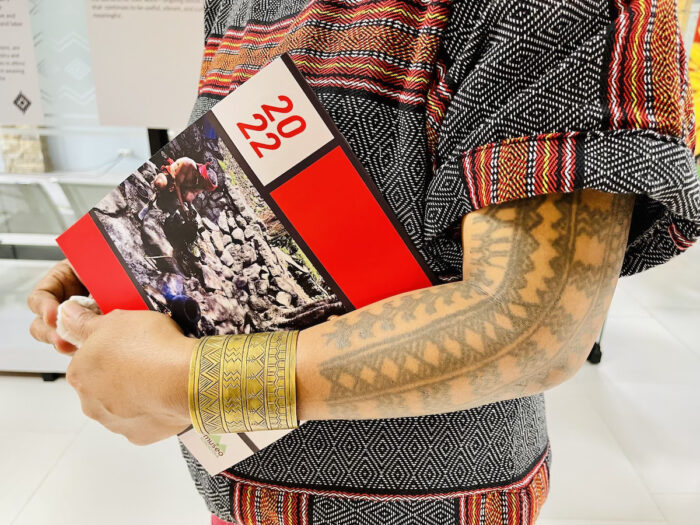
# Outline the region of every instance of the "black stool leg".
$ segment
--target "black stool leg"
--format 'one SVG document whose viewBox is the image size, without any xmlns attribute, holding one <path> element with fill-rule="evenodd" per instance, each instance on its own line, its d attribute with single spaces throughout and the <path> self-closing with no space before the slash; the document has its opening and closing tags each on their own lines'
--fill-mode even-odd
<svg viewBox="0 0 700 525">
<path fill-rule="evenodd" d="M 591 350 L 587 359 L 589 363 L 595 364 L 599 364 L 601 360 L 602 356 L 601 348 L 599 343 L 595 342 Z"/>
<path fill-rule="evenodd" d="M 607 319 L 606 320 L 601 328 L 601 331 L 599 335 L 598 339 L 594 344 L 588 356 L 587 361 L 593 364 L 598 364 L 601 362 L 602 356 L 601 344 L 603 333 Z"/>
</svg>

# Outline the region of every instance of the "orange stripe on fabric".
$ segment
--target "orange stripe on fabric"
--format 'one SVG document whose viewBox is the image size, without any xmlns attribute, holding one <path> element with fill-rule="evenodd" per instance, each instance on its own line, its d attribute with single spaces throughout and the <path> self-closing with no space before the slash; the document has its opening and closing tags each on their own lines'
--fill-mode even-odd
<svg viewBox="0 0 700 525">
<path fill-rule="evenodd" d="M 482 495 L 474 495 L 476 496 L 467 497 L 467 525 L 479 525 L 481 516 L 481 509 Z"/>
<path fill-rule="evenodd" d="M 501 494 L 500 492 L 492 492 L 485 495 L 486 500 L 484 510 L 484 525 L 503 525 L 502 517 Z"/>
<path fill-rule="evenodd" d="M 632 3 L 630 7 L 633 13 L 631 26 L 629 30 L 629 37 L 625 54 L 625 69 L 622 79 L 624 85 L 623 89 L 625 97 L 625 109 L 628 121 L 625 126 L 636 128 L 646 128 L 649 124 L 646 109 L 646 96 L 644 72 L 645 65 L 644 43 L 649 27 L 649 19 L 651 8 L 648 0 L 640 0 Z"/>
<path fill-rule="evenodd" d="M 279 54 L 290 49 L 309 50 L 330 53 L 339 52 L 378 51 L 397 59 L 412 62 L 425 62 L 431 60 L 440 41 L 436 35 L 421 35 L 416 37 L 398 29 L 389 27 L 357 27 L 346 30 L 334 30 L 321 27 L 304 26 L 289 33 L 278 49 L 242 49 L 239 55 L 244 62 L 250 64 L 260 64 L 259 57 Z M 212 61 L 219 68 L 218 62 L 225 64 L 232 59 L 232 55 L 221 54 Z"/>
<path fill-rule="evenodd" d="M 258 489 L 259 495 L 259 508 L 261 523 L 267 525 L 283 525 L 279 518 L 277 510 L 278 494 L 267 489 Z"/>
<path fill-rule="evenodd" d="M 491 171 L 491 161 L 493 152 L 493 148 L 485 148 L 478 153 L 477 164 L 477 168 L 475 171 L 476 195 L 478 199 L 478 206 L 481 207 L 487 206 L 490 202 Z"/>
<path fill-rule="evenodd" d="M 327 53 L 336 53 L 360 50 L 380 50 L 387 55 L 410 63 L 431 61 L 436 51 L 439 42 L 435 36 L 426 36 L 415 39 L 408 34 L 388 28 L 358 28 L 352 32 L 329 31 L 319 28 L 306 27 L 297 31 L 275 46 L 255 49 L 242 48 L 236 55 L 217 54 L 202 72 L 205 87 L 210 84 L 229 86 L 234 70 L 242 64 L 255 67 L 261 67 L 279 54 L 295 49 L 315 51 Z M 414 75 L 420 80 L 423 90 L 427 91 L 427 72 L 420 72 Z M 332 76 L 334 68 L 338 73 L 346 72 L 342 62 L 333 65 L 331 70 L 321 72 Z M 384 76 L 398 84 L 403 79 L 394 73 L 387 71 Z M 306 55 L 307 69 L 313 70 L 314 59 Z M 333 63 L 333 59 L 317 59 L 316 66 L 329 62 Z M 217 71 L 207 74 L 211 70 L 219 70 L 232 71 L 228 74 L 222 74 Z M 300 69 L 305 72 L 304 64 L 300 64 Z M 357 71 L 354 65 L 349 72 Z M 364 59 L 370 63 L 375 59 Z"/>
<path fill-rule="evenodd" d="M 680 81 L 678 75 L 677 33 L 676 4 L 675 0 L 658 0 L 658 6 L 651 37 L 652 77 L 652 85 L 654 89 L 654 113 L 656 118 L 658 131 L 680 138 L 682 131 Z"/>
<path fill-rule="evenodd" d="M 549 141 L 545 140 L 535 141 L 535 172 L 534 177 L 535 195 L 541 195 L 544 191 L 542 188 L 542 182 L 544 178 L 546 166 L 545 165 L 547 158 L 547 149 L 549 146 Z"/>
<path fill-rule="evenodd" d="M 256 521 L 255 516 L 255 487 L 243 485 L 241 492 L 241 514 L 245 525 L 254 525 Z"/>
<path fill-rule="evenodd" d="M 525 182 L 527 170 L 528 148 L 528 142 L 524 141 L 502 146 L 499 156 L 498 166 L 499 176 L 497 202 L 503 202 L 526 197 Z"/>
<path fill-rule="evenodd" d="M 441 29 L 446 25 L 449 11 L 449 1 L 432 4 L 426 9 L 413 13 L 388 1 L 385 5 L 368 7 L 361 4 L 355 9 L 347 8 L 329 9 L 314 2 L 282 31 L 272 31 L 262 34 L 254 32 L 233 34 L 233 38 L 225 37 L 217 47 L 217 53 L 202 64 L 201 73 L 200 92 L 217 85 L 225 88 L 230 85 L 237 67 L 244 64 L 258 68 L 283 52 L 295 50 L 303 54 L 304 50 L 334 53 L 346 51 L 377 50 L 397 59 L 412 63 L 420 62 L 432 63 L 437 52 L 440 37 L 435 34 L 421 34 L 416 37 L 407 30 L 378 25 L 370 27 L 359 26 L 347 27 L 349 23 L 371 19 L 393 23 L 399 19 L 414 31 L 424 28 Z M 370 68 L 376 68 L 378 62 L 384 70 L 373 70 L 399 85 L 404 82 L 419 82 L 425 92 L 428 75 L 424 72 L 406 72 L 406 68 L 393 71 L 379 59 L 373 64 L 369 58 Z M 327 74 L 333 74 L 333 68 L 340 72 L 344 66 L 355 70 L 359 65 L 336 63 Z M 333 29 L 310 25 L 319 21 L 337 25 Z M 214 70 L 232 71 L 228 75 L 215 72 L 211 76 L 207 72 Z M 210 58 L 211 51 L 207 50 L 204 57 Z M 270 44 L 266 47 L 260 48 L 255 45 Z M 228 50 L 233 50 L 233 54 L 220 52 Z M 314 67 L 309 58 L 308 68 Z M 381 16 L 382 12 L 391 16 Z"/>
<path fill-rule="evenodd" d="M 520 509 L 519 500 L 518 496 L 516 492 L 512 491 L 507 493 L 507 503 L 508 507 L 507 518 L 507 525 L 518 525 L 520 517 Z"/>
<path fill-rule="evenodd" d="M 531 484 L 528 488 L 528 491 L 530 495 L 531 507 L 531 523 L 534 523 L 537 518 L 548 493 L 548 487 L 546 479 L 546 473 L 544 468 L 541 468 L 534 478 Z"/>
<path fill-rule="evenodd" d="M 296 525 L 295 506 L 296 495 L 289 493 L 283 493 L 283 507 L 284 525 Z"/>
<path fill-rule="evenodd" d="M 554 138 L 548 141 L 547 151 L 543 181 L 543 189 L 545 193 L 552 191 L 556 191 L 556 181 L 560 175 L 559 168 L 557 161 L 558 153 L 561 144 L 559 138 Z"/>
</svg>

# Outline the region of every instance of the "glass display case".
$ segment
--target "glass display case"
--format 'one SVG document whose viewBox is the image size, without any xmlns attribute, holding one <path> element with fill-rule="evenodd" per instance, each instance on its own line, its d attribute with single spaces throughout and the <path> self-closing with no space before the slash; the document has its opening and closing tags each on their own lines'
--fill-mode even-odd
<svg viewBox="0 0 700 525">
<path fill-rule="evenodd" d="M 2 156 L 0 167 L 0 329 L 5 335 L 0 343 L 0 371 L 52 373 L 64 372 L 69 360 L 51 348 L 32 339 L 28 329 L 34 317 L 26 306 L 27 295 L 49 268 L 63 257 L 55 241 L 56 237 L 96 203 L 150 155 L 147 130 L 142 128 L 121 128 L 55 126 L 30 128 L 0 127 L 0 149 Z M 44 172 L 35 171 L 42 167 L 46 168 Z"/>
<path fill-rule="evenodd" d="M 33 101 L 42 108 L 43 121 L 41 125 L 10 125 L 13 121 L 0 119 L 0 328 L 6 335 L 0 343 L 0 371 L 31 372 L 63 372 L 68 360 L 47 345 L 36 342 L 28 335 L 33 316 L 26 306 L 27 295 L 48 268 L 63 257 L 54 239 L 118 184 L 170 138 L 167 130 L 149 130 L 144 127 L 106 126 L 100 123 L 93 66 L 94 52 L 89 36 L 87 3 L 83 0 L 73 2 L 43 2 L 31 4 L 28 13 L 34 57 L 26 63 L 37 71 L 30 79 L 37 82 L 42 99 Z M 184 81 L 194 103 L 197 77 L 193 76 L 189 84 Z M 186 16 L 192 19 L 195 33 L 202 16 Z M 193 52 L 198 66 L 200 50 L 195 44 Z"/>
</svg>

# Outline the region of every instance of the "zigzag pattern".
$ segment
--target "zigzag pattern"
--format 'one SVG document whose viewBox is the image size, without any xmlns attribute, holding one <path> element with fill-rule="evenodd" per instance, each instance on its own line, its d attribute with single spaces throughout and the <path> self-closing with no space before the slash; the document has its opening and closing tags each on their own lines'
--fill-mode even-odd
<svg viewBox="0 0 700 525">
<path fill-rule="evenodd" d="M 244 409 L 240 388 L 245 379 L 242 375 L 244 353 L 243 350 L 245 343 L 244 339 L 228 337 L 223 348 L 223 357 L 221 381 L 221 389 L 223 401 L 224 425 L 228 428 L 245 428 L 243 417 Z"/>
<path fill-rule="evenodd" d="M 293 428 L 297 426 L 292 384 L 295 367 L 295 345 L 297 332 L 276 332 L 234 336 L 212 336 L 201 339 L 195 350 L 192 362 L 191 391 L 195 393 L 192 410 L 196 430 L 205 433 L 218 433 L 239 432 L 243 429 L 254 431 L 284 428 Z"/>
<path fill-rule="evenodd" d="M 193 413 L 198 417 L 197 426 L 200 430 L 205 430 L 209 432 L 223 432 L 222 423 L 222 406 L 223 398 L 221 388 L 221 371 L 223 348 L 220 337 L 202 339 L 195 349 L 195 356 L 193 362 L 194 370 L 191 375 L 194 379 L 193 392 L 196 392 L 195 403 Z"/>
</svg>

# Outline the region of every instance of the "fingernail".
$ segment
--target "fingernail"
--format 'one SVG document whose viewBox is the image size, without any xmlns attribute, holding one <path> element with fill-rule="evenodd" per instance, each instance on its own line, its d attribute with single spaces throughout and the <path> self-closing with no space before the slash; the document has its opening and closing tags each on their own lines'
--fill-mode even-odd
<svg viewBox="0 0 700 525">
<path fill-rule="evenodd" d="M 62 306 L 62 314 L 67 318 L 73 318 L 77 317 L 82 313 L 83 307 L 74 301 L 66 301 Z"/>
</svg>

